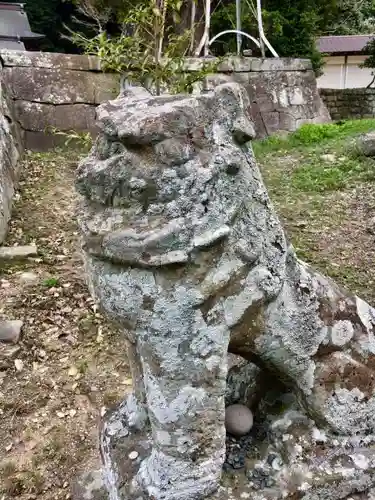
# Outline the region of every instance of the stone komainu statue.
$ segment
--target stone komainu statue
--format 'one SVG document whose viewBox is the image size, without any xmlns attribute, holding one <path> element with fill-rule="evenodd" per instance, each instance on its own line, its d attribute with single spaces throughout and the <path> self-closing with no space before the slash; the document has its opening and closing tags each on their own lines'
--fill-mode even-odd
<svg viewBox="0 0 375 500">
<path fill-rule="evenodd" d="M 249 144 L 255 132 L 249 117 L 249 99 L 241 86 L 228 83 L 200 96 L 153 96 L 141 91 L 126 94 L 98 108 L 98 122 L 101 132 L 92 151 L 78 168 L 77 189 L 81 195 L 79 223 L 83 237 L 87 275 L 91 290 L 108 316 L 121 327 L 126 336 L 134 386 L 133 394 L 102 422 L 101 445 L 105 481 L 111 500 L 125 499 L 188 500 L 207 498 L 231 498 L 227 490 L 219 487 L 225 453 L 224 417 L 228 351 L 255 363 L 272 379 L 280 381 L 295 394 L 308 419 L 329 435 L 339 436 L 318 456 L 327 464 L 331 455 L 351 443 L 356 435 L 369 436 L 375 432 L 374 369 L 375 365 L 374 310 L 362 300 L 350 295 L 297 259 L 293 249 L 287 245 L 283 229 L 270 201 Z M 316 484 L 317 450 L 313 446 L 300 460 L 302 475 L 299 492 L 318 486 L 329 491 L 328 496 L 295 496 L 285 478 L 292 468 L 277 470 L 276 489 L 270 494 L 263 490 L 258 498 L 347 498 L 338 484 L 347 485 L 344 472 L 330 487 Z M 368 457 L 365 468 L 353 458 L 352 469 L 359 492 L 369 487 L 374 458 Z M 369 437 L 360 456 L 368 452 Z"/>
</svg>

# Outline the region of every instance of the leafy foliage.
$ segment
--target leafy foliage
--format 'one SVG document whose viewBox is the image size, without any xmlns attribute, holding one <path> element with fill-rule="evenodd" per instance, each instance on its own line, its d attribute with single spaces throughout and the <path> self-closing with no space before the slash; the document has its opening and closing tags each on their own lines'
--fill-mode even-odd
<svg viewBox="0 0 375 500">
<path fill-rule="evenodd" d="M 171 0 L 159 4 L 153 0 L 145 0 L 129 10 L 122 16 L 121 21 L 122 30 L 120 35 L 111 37 L 104 31 L 99 32 L 94 38 L 89 39 L 81 34 L 74 34 L 73 39 L 76 44 L 84 49 L 86 53 L 97 55 L 101 61 L 103 70 L 117 72 L 126 76 L 127 82 L 140 84 L 152 92 L 159 94 L 165 88 L 172 92 L 192 92 L 195 83 L 202 80 L 206 75 L 215 71 L 218 61 L 214 63 L 203 62 L 199 70 L 192 72 L 183 71 L 186 63 L 185 57 L 188 52 L 191 40 L 191 30 L 186 30 L 180 35 L 174 33 L 171 25 L 167 23 L 168 18 L 177 22 L 182 3 L 180 0 Z"/>
<path fill-rule="evenodd" d="M 375 29 L 375 4 L 374 0 L 337 0 L 335 7 L 334 15 L 331 23 L 329 27 L 330 34 L 339 35 L 361 34 L 373 33 Z"/>
<path fill-rule="evenodd" d="M 58 136 L 64 138 L 64 146 L 67 147 L 73 143 L 76 147 L 81 149 L 84 151 L 88 151 L 91 149 L 93 141 L 92 136 L 89 132 L 80 132 L 72 130 L 68 131 L 63 131 L 53 127 L 46 132 L 50 132 L 53 135 Z"/>
<path fill-rule="evenodd" d="M 69 40 L 61 37 L 64 23 L 69 23 L 75 7 L 68 1 L 56 0 L 27 0 L 25 7 L 30 23 L 31 29 L 35 32 L 46 35 L 44 39 L 38 42 L 38 46 L 41 50 L 55 52 L 66 52 L 73 53 L 77 52 L 77 47 Z"/>
<path fill-rule="evenodd" d="M 375 38 L 369 42 L 365 48 L 365 52 L 369 55 L 368 56 L 362 65 L 362 67 L 370 68 L 373 69 L 372 73 L 373 77 L 372 81 L 369 83 L 368 87 L 370 87 L 374 84 L 375 80 Z"/>
<path fill-rule="evenodd" d="M 160 0 L 147 1 L 143 0 L 27 0 L 26 7 L 33 31 L 45 34 L 46 38 L 39 44 L 42 50 L 65 52 L 75 52 L 83 50 L 83 39 L 77 46 L 78 39 L 70 40 L 60 34 L 64 32 L 64 26 L 68 26 L 71 32 L 79 32 L 87 40 L 97 35 L 93 27 L 100 25 L 100 31 L 108 34 L 106 38 L 98 37 L 92 41 L 90 48 L 91 53 L 103 52 L 109 69 L 113 64 L 114 59 L 123 61 L 125 55 L 121 51 L 125 50 L 128 58 L 130 46 L 138 52 L 145 47 L 140 43 L 140 37 L 150 32 L 144 39 L 154 40 L 162 34 L 154 32 L 160 20 L 164 38 L 162 42 L 165 54 L 171 37 L 178 36 L 179 40 L 171 40 L 173 44 L 185 47 L 189 45 L 187 39 L 192 36 L 185 31 L 187 15 L 181 15 L 182 11 L 188 12 L 191 0 L 166 0 L 167 10 L 157 18 L 156 12 L 150 12 L 150 5 L 160 5 Z M 281 57 L 310 57 L 318 74 L 322 64 L 322 58 L 315 48 L 316 37 L 323 34 L 347 34 L 372 33 L 375 29 L 375 0 L 262 0 L 264 27 L 267 37 Z M 231 0 L 212 0 L 211 35 L 235 27 L 235 2 Z M 242 0 L 242 29 L 258 39 L 256 16 L 256 0 Z M 211 47 L 216 55 L 235 51 L 236 45 L 235 35 L 231 34 L 220 39 Z M 142 25 L 135 28 L 134 33 L 138 38 L 131 44 L 127 38 L 133 33 L 123 29 L 129 20 L 131 26 L 140 21 Z M 255 55 L 260 55 L 258 49 L 249 40 L 243 39 L 244 47 L 253 49 Z M 144 66 L 144 74 L 148 72 L 150 59 L 147 55 Z M 151 53 L 155 47 L 146 46 L 147 53 Z M 202 0 L 196 0 L 196 9 L 200 8 Z M 374 61 L 370 58 L 366 65 L 375 66 Z M 133 65 L 135 57 L 131 57 Z"/>
<path fill-rule="evenodd" d="M 315 70 L 319 73 L 322 63 L 322 58 L 316 47 L 316 37 L 326 29 L 333 16 L 336 0 L 264 0 L 263 5 L 263 13 L 264 30 L 269 41 L 281 57 L 305 57 L 311 59 Z M 234 2 L 225 2 L 215 11 L 212 17 L 212 27 L 214 32 L 219 32 L 226 29 L 231 29 L 235 27 L 235 7 Z M 243 0 L 242 5 L 242 24 L 243 30 L 258 39 L 255 0 Z M 233 35 L 223 38 L 224 41 L 217 45 L 219 51 L 235 51 L 235 39 Z M 260 55 L 258 50 L 253 43 L 244 40 L 244 46 L 252 49 L 255 55 Z"/>
</svg>

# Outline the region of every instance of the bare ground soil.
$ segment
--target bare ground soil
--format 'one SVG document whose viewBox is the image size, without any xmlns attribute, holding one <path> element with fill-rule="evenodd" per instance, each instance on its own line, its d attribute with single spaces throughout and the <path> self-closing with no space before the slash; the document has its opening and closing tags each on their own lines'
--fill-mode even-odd
<svg viewBox="0 0 375 500">
<path fill-rule="evenodd" d="M 268 145 L 258 145 L 257 157 L 266 185 L 289 238 L 300 258 L 314 265 L 317 269 L 333 278 L 340 284 L 375 306 L 375 158 L 366 158 L 356 154 L 355 147 L 356 135 L 343 139 L 333 138 L 320 144 L 276 149 L 269 152 L 261 150 Z M 362 120 L 357 120 L 359 128 Z"/>
<path fill-rule="evenodd" d="M 78 155 L 54 154 L 34 154 L 26 157 L 18 195 L 6 245 L 21 245 L 35 242 L 39 251 L 38 258 L 29 259 L 25 262 L 2 266 L 0 270 L 0 319 L 21 319 L 24 323 L 21 340 L 16 346 L 0 345 L 0 499 L 39 500 L 70 499 L 69 484 L 77 472 L 98 459 L 97 440 L 98 423 L 101 413 L 131 388 L 124 342 L 118 332 L 106 323 L 91 299 L 84 281 L 77 230 L 74 220 L 75 198 L 73 182 Z"/>
</svg>

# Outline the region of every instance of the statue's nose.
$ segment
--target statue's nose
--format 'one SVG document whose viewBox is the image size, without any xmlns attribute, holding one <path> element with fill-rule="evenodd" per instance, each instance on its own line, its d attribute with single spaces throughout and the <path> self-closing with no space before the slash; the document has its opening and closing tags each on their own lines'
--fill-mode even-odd
<svg viewBox="0 0 375 500">
<path fill-rule="evenodd" d="M 243 116 L 238 118 L 237 118 L 233 124 L 232 132 L 234 140 L 241 145 L 246 143 L 255 138 L 256 135 L 254 127 L 251 121 Z"/>
</svg>

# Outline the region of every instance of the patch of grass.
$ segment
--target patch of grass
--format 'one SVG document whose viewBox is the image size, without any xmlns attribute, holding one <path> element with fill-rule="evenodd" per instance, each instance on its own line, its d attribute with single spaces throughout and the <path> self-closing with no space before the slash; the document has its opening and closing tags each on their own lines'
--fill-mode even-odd
<svg viewBox="0 0 375 500">
<path fill-rule="evenodd" d="M 371 271 L 375 261 L 374 239 L 367 231 L 368 221 L 375 205 L 375 159 L 363 156 L 357 146 L 357 138 L 359 134 L 375 129 L 375 120 L 356 120 L 336 124 L 304 126 L 298 131 L 288 137 L 273 137 L 263 141 L 255 141 L 254 150 L 267 187 L 287 234 L 299 257 L 312 264 L 325 275 L 330 276 L 343 286 L 372 303 L 375 299 L 374 282 Z"/>
<path fill-rule="evenodd" d="M 43 492 L 44 484 L 44 478 L 42 473 L 36 470 L 28 471 L 24 473 L 23 477 L 23 481 L 25 490 L 31 493 L 37 494 L 41 494 Z"/>
<path fill-rule="evenodd" d="M 292 174 L 290 180 L 291 187 L 301 191 L 314 192 L 320 192 L 332 190 L 339 190 L 347 187 L 351 184 L 360 181 L 371 181 L 375 180 L 375 163 L 365 157 L 361 158 L 339 157 L 332 163 L 327 164 L 323 159 L 315 158 L 311 161 L 298 167 Z"/>
<path fill-rule="evenodd" d="M 56 435 L 51 437 L 48 441 L 39 452 L 34 454 L 32 461 L 33 467 L 36 469 L 41 465 L 46 462 L 55 462 L 60 464 L 60 465 L 66 461 L 68 457 L 68 450 L 64 449 L 66 445 L 60 436 Z"/>
<path fill-rule="evenodd" d="M 356 138 L 360 133 L 375 129 L 375 120 L 354 120 L 346 122 L 318 125 L 305 125 L 288 137 L 271 137 L 265 140 L 254 142 L 254 151 L 258 161 L 265 166 L 265 175 L 271 189 L 275 186 L 278 191 L 288 192 L 295 191 L 317 193 L 346 189 L 356 182 L 366 182 L 375 180 L 375 160 L 361 155 L 356 143 Z"/>
<path fill-rule="evenodd" d="M 55 277 L 50 277 L 52 278 L 48 278 L 43 281 L 43 286 L 50 288 L 54 287 L 59 286 L 60 282 L 59 283 L 59 278 Z"/>
<path fill-rule="evenodd" d="M 18 471 L 16 465 L 10 461 L 1 466 L 0 471 L 1 476 L 0 488 L 0 492 L 13 498 L 19 498 L 19 496 L 25 492 L 30 493 L 38 494 L 42 493 L 44 486 L 44 477 L 38 470 Z"/>
<path fill-rule="evenodd" d="M 78 370 L 82 375 L 86 373 L 88 369 L 89 365 L 87 360 L 82 360 L 78 362 L 77 365 Z"/>
<path fill-rule="evenodd" d="M 262 140 L 254 142 L 254 151 L 256 155 L 265 154 L 274 151 L 287 150 L 309 146 L 322 145 L 332 140 L 340 140 L 350 136 L 358 135 L 375 129 L 375 119 L 365 119 L 363 120 L 350 120 L 326 124 L 306 124 L 302 126 L 295 132 L 286 136 L 275 136 Z"/>
<path fill-rule="evenodd" d="M 17 469 L 16 463 L 10 460 L 0 465 L 0 473 L 3 478 L 11 476 L 16 473 Z"/>
<path fill-rule="evenodd" d="M 117 393 L 113 392 L 106 392 L 103 397 L 103 404 L 107 407 L 111 407 L 117 403 L 119 399 L 119 395 Z"/>
</svg>

